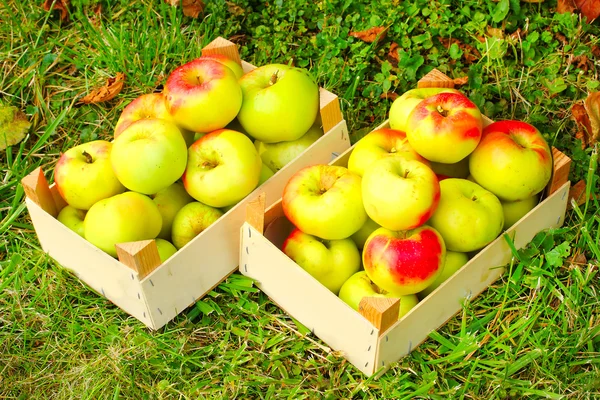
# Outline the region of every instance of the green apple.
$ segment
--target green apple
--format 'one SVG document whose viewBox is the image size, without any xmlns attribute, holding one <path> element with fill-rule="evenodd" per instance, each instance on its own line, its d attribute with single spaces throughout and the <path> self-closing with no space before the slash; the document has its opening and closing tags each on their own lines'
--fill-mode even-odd
<svg viewBox="0 0 600 400">
<path fill-rule="evenodd" d="M 171 232 L 173 220 L 178 211 L 184 206 L 194 200 L 186 191 L 182 183 L 176 182 L 166 188 L 161 190 L 152 196 L 154 202 L 157 206 L 162 217 L 162 227 L 158 237 L 167 240 L 171 240 Z"/>
<path fill-rule="evenodd" d="M 176 68 L 167 79 L 163 91 L 166 101 L 167 108 L 178 125 L 195 132 L 211 132 L 218 129 L 222 129 L 236 117 L 242 104 L 242 91 L 235 73 L 227 66 L 217 61 L 201 57 Z"/>
<path fill-rule="evenodd" d="M 278 171 L 302 153 L 323 135 L 323 129 L 318 125 L 314 124 L 303 136 L 296 140 L 273 143 L 264 143 L 255 139 L 255 146 L 262 159 L 263 163 L 275 172 Z"/>
<path fill-rule="evenodd" d="M 244 75 L 242 67 L 239 63 L 228 57 L 222 54 L 207 54 L 200 57 L 202 59 L 208 59 L 216 61 L 230 68 L 238 80 Z"/>
<path fill-rule="evenodd" d="M 129 126 L 134 122 L 142 119 L 146 119 L 150 118 L 155 119 L 163 119 L 172 121 L 172 118 L 166 107 L 165 99 L 162 93 L 150 93 L 148 94 L 143 94 L 132 101 L 123 109 L 115 126 L 114 135 L 115 139 Z"/>
<path fill-rule="evenodd" d="M 438 175 L 444 176 L 450 178 L 467 178 L 469 175 L 469 158 L 465 157 L 464 159 L 456 163 L 448 164 L 443 163 L 431 162 L 430 165 L 431 169 Z"/>
<path fill-rule="evenodd" d="M 525 122 L 508 120 L 495 122 L 487 126 L 484 130 L 481 142 L 469 157 L 469 165 L 471 174 L 480 185 L 493 193 L 504 201 L 513 201 L 522 200 L 540 193 L 550 181 L 553 165 L 551 150 L 541 133 L 533 126 Z"/>
<path fill-rule="evenodd" d="M 368 238 L 362 251 L 363 266 L 368 276 L 377 286 L 386 291 L 401 295 L 415 294 L 429 286 L 442 272 L 446 249 L 442 236 L 433 228 L 427 225 L 423 225 L 414 229 L 401 231 L 394 231 L 384 228 L 377 229 Z"/>
<path fill-rule="evenodd" d="M 475 183 L 465 179 L 449 178 L 440 182 L 441 196 L 437 209 L 428 223 L 436 229 L 443 237 L 448 250 L 459 252 L 469 252 L 483 248 L 497 237 L 504 227 L 504 216 L 502 206 L 499 200 L 494 194 Z"/>
<path fill-rule="evenodd" d="M 87 211 L 77 209 L 69 205 L 65 205 L 59 213 L 57 217 L 57 220 L 76 233 L 82 237 L 84 237 L 84 227 L 83 222 Z"/>
<path fill-rule="evenodd" d="M 458 90 L 446 88 L 416 88 L 405 92 L 392 103 L 389 112 L 389 124 L 391 129 L 398 130 L 406 132 L 408 117 L 414 108 L 424 99 L 439 93 L 460 93 Z"/>
<path fill-rule="evenodd" d="M 348 169 L 362 176 L 367 168 L 375 161 L 387 155 L 397 155 L 406 158 L 420 161 L 427 165 L 430 163 L 418 154 L 407 141 L 406 134 L 402 131 L 384 128 L 375 130 L 369 133 L 357 142 L 352 151 L 348 160 Z"/>
<path fill-rule="evenodd" d="M 539 195 L 534 195 L 534 196 L 526 198 L 522 200 L 512 201 L 501 201 L 502 206 L 504 214 L 504 230 L 508 229 L 518 221 L 531 210 L 536 207 L 539 201 Z"/>
<path fill-rule="evenodd" d="M 115 139 L 110 158 L 113 169 L 118 179 L 129 189 L 143 194 L 152 195 L 171 185 L 180 178 L 185 170 L 187 162 L 187 146 L 178 127 L 173 122 L 161 119 L 141 119 L 131 124 Z"/>
<path fill-rule="evenodd" d="M 319 89 L 315 81 L 307 70 L 282 64 L 269 64 L 257 68 L 245 74 L 239 81 L 243 94 L 243 101 L 237 117 L 246 132 L 254 138 L 265 143 L 272 143 L 297 140 L 306 133 L 315 121 L 319 110 Z"/>
<path fill-rule="evenodd" d="M 215 222 L 223 215 L 222 211 L 218 209 L 199 202 L 191 202 L 182 207 L 175 216 L 172 225 L 172 231 L 171 235 L 173 243 L 177 249 L 180 249 Z"/>
<path fill-rule="evenodd" d="M 90 242 L 113 257 L 117 256 L 115 245 L 121 243 L 153 239 L 159 234 L 162 224 L 162 218 L 158 209 L 150 197 L 136 192 L 125 192 L 97 202 L 88 210 L 84 222 L 84 237 Z"/>
<path fill-rule="evenodd" d="M 415 228 L 425 223 L 436 209 L 440 195 L 440 189 L 438 179 L 433 171 L 426 165 L 419 161 L 388 155 L 372 163 L 366 170 L 362 180 L 362 196 L 366 212 L 371 219 L 381 226 L 393 230 L 403 230 Z"/>
<path fill-rule="evenodd" d="M 305 233 L 296 228 L 291 233 L 286 239 L 282 247 L 282 251 L 317 280 L 331 291 L 337 295 L 344 282 L 360 269 L 360 253 L 355 244 L 351 239 L 329 240 L 324 240 L 314 236 Z"/>
<path fill-rule="evenodd" d="M 274 173 L 267 165 L 263 163 L 261 166 L 260 175 L 258 185 L 259 186 L 261 185 L 274 175 Z"/>
<path fill-rule="evenodd" d="M 163 263 L 168 260 L 171 256 L 177 252 L 177 248 L 170 242 L 160 238 L 155 239 L 161 263 Z"/>
<path fill-rule="evenodd" d="M 482 135 L 483 119 L 478 107 L 463 94 L 451 93 L 441 93 L 427 98 L 419 103 L 410 114 L 407 123 L 406 134 L 409 142 L 416 152 L 430 161 L 449 164 L 456 163 L 468 156 L 477 146 Z"/>
<path fill-rule="evenodd" d="M 377 229 L 382 226 L 379 225 L 370 218 L 367 218 L 366 222 L 363 225 L 358 231 L 351 236 L 355 243 L 359 249 L 363 249 L 365 243 L 369 236 Z"/>
<path fill-rule="evenodd" d="M 256 188 L 260 179 L 262 161 L 251 140 L 240 132 L 225 129 L 221 129 L 207 134 L 194 143 L 188 150 L 188 164 L 182 179 L 187 192 L 195 199 L 212 207 L 224 207 L 237 203 Z"/>
<path fill-rule="evenodd" d="M 282 199 L 282 208 L 287 219 L 295 226 L 306 233 L 324 239 L 331 240 L 348 238 L 360 229 L 368 219 L 363 204 L 361 192 L 361 177 L 342 166 L 324 165 L 317 164 L 303 168 L 295 173 L 289 180 L 284 189 Z"/>
<path fill-rule="evenodd" d="M 61 197 L 70 205 L 78 209 L 87 210 L 98 201 L 123 192 L 127 189 L 122 185 L 113 171 L 110 160 L 113 144 L 104 140 L 97 140 L 73 147 L 62 154 L 57 163 L 54 172 L 54 179 Z"/>
<path fill-rule="evenodd" d="M 420 299 L 425 298 L 445 281 L 448 279 L 470 260 L 466 253 L 447 251 L 443 269 L 441 274 L 435 279 L 433 283 L 417 294 Z"/>
<path fill-rule="evenodd" d="M 398 295 L 384 290 L 380 288 L 370 279 L 365 271 L 359 271 L 354 274 L 344 282 L 339 292 L 339 297 L 354 309 L 358 311 L 360 302 L 365 297 L 400 298 L 399 319 L 405 315 L 413 308 L 417 305 L 419 300 L 415 294 L 403 295 Z"/>
</svg>

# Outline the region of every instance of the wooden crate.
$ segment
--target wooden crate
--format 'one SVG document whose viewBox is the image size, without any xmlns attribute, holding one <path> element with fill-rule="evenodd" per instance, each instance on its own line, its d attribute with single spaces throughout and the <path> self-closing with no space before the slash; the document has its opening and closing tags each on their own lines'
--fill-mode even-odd
<svg viewBox="0 0 600 400">
<path fill-rule="evenodd" d="M 487 288 L 503 274 L 504 268 L 511 260 L 511 251 L 505 238 L 501 235 L 477 254 L 471 260 L 402 318 L 398 320 L 398 299 L 368 298 L 361 301 L 361 311 L 357 312 L 326 288 L 283 253 L 280 248 L 294 226 L 285 218 L 280 200 L 266 210 L 263 220 L 249 219 L 241 229 L 242 247 L 240 254 L 240 272 L 255 279 L 259 288 L 284 310 L 307 327 L 334 350 L 341 351 L 345 358 L 366 375 L 381 375 L 395 362 L 409 353 L 429 337 L 430 332 L 436 330 L 462 309 L 464 302 L 471 300 Z M 539 232 L 547 228 L 560 226 L 564 221 L 569 189 L 568 174 L 571 160 L 554 148 L 554 174 L 546 190 L 543 201 L 503 234 L 511 238 L 517 249 L 524 247 Z M 419 87 L 450 87 L 448 77 L 435 70 L 420 82 Z M 346 166 L 353 147 L 329 164 Z M 249 216 L 260 212 L 254 203 L 248 206 Z M 377 128 L 389 127 L 387 122 Z M 486 125 L 492 122 L 487 118 Z"/>
<path fill-rule="evenodd" d="M 38 168 L 21 181 L 27 196 L 25 201 L 36 232 L 43 250 L 64 267 L 70 270 L 91 288 L 152 329 L 160 328 L 215 287 L 237 269 L 239 257 L 240 239 L 239 231 L 246 217 L 246 203 L 255 202 L 269 206 L 278 200 L 285 184 L 296 171 L 311 164 L 329 162 L 351 146 L 346 123 L 341 114 L 339 101 L 336 95 L 320 88 L 320 117 L 325 134 L 303 153 L 287 165 L 164 263 L 160 264 L 154 240 L 118 245 L 119 260 L 113 258 L 79 236 L 59 222 L 55 217 L 65 204 L 54 185 L 49 186 L 42 170 Z M 219 53 L 227 55 L 240 62 L 236 45 L 222 38 L 218 38 L 203 49 L 203 54 Z M 255 68 L 251 64 L 241 61 L 245 73 Z"/>
</svg>

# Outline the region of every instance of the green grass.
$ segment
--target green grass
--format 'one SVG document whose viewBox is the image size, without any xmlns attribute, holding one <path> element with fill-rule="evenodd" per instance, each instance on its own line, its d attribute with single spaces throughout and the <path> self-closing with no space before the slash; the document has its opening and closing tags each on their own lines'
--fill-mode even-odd
<svg viewBox="0 0 600 400">
<path fill-rule="evenodd" d="M 471 78 L 463 89 L 492 119 L 517 118 L 537 125 L 550 143 L 572 157 L 571 180 L 587 179 L 589 192 L 598 194 L 597 146 L 583 150 L 573 136 L 577 128 L 570 117 L 570 105 L 598 88 L 598 62 L 578 66 L 573 58 L 588 54 L 600 45 L 599 23 L 585 24 L 576 15 L 555 13 L 556 2 L 418 0 L 413 2 L 380 1 L 290 2 L 207 2 L 206 13 L 195 21 L 160 1 L 102 1 L 103 13 L 99 23 L 92 23 L 94 0 L 73 0 L 71 22 L 63 23 L 35 2 L 10 1 L 0 6 L 0 104 L 17 106 L 27 113 L 33 125 L 26 140 L 0 154 L 0 398 L 156 399 L 161 398 L 286 398 L 445 399 L 598 398 L 600 394 L 600 314 L 598 272 L 600 225 L 597 199 L 568 212 L 565 227 L 537 235 L 529 247 L 517 253 L 504 276 L 378 380 L 368 379 L 277 307 L 242 276 L 234 274 L 202 300 L 155 333 L 86 287 L 42 252 L 28 216 L 19 180 L 39 165 L 50 175 L 59 153 L 79 142 L 110 137 L 122 108 L 140 94 L 153 91 L 176 66 L 200 55 L 201 48 L 219 35 L 237 41 L 243 58 L 256 65 L 272 62 L 291 62 L 309 68 L 322 86 L 338 94 L 354 141 L 385 120 L 391 101 L 381 97 L 386 92 L 403 93 L 434 66 L 451 76 Z M 127 73 L 125 89 L 113 101 L 96 105 L 78 105 L 79 96 L 119 72 Z M 389 26 L 387 38 L 376 46 L 348 37 L 348 32 L 375 26 Z M 480 56 L 474 63 L 464 58 L 465 46 L 443 47 L 437 38 L 455 38 L 479 52 Z M 488 28 L 504 28 L 507 35 L 521 28 L 521 38 L 490 36 Z M 400 44 L 399 65 L 387 59 L 392 41 Z"/>
</svg>

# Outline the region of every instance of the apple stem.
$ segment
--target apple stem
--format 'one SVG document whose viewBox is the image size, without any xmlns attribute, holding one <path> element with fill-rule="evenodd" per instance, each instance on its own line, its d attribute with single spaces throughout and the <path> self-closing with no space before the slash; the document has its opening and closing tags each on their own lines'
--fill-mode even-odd
<svg viewBox="0 0 600 400">
<path fill-rule="evenodd" d="M 86 159 L 86 163 L 90 163 L 89 164 L 93 163 L 93 159 L 91 155 L 84 150 L 82 153 L 82 154 L 85 158 Z"/>
<path fill-rule="evenodd" d="M 443 106 L 439 105 L 437 106 L 437 110 L 443 117 L 447 117 L 448 113 L 448 110 L 444 109 Z"/>
<path fill-rule="evenodd" d="M 272 85 L 276 83 L 278 79 L 278 70 L 274 73 L 273 73 L 270 79 L 270 85 Z"/>
</svg>

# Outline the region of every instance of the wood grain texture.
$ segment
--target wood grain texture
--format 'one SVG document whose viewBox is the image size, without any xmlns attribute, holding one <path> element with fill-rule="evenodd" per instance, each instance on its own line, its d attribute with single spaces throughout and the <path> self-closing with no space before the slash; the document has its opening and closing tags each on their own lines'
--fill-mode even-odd
<svg viewBox="0 0 600 400">
<path fill-rule="evenodd" d="M 38 205 L 49 214 L 55 218 L 58 214 L 58 210 L 55 203 L 54 196 L 45 177 L 44 173 L 41 167 L 38 167 L 28 175 L 21 180 L 21 183 L 25 192 L 26 196 Z"/>
<path fill-rule="evenodd" d="M 148 275 L 161 264 L 157 246 L 155 240 L 145 240 L 141 241 L 122 243 L 115 245 L 118 258 L 122 263 L 137 272 L 139 280 L 141 280 Z"/>
<path fill-rule="evenodd" d="M 365 297 L 360 300 L 358 312 L 369 321 L 379 330 L 380 334 L 384 332 L 398 320 L 400 303 L 400 298 L 369 297 Z"/>
<path fill-rule="evenodd" d="M 241 66 L 242 64 L 239 53 L 237 45 L 230 41 L 222 37 L 218 37 L 211 42 L 202 49 L 202 55 L 212 55 L 216 54 L 223 55 L 231 59 L 237 63 Z"/>
<path fill-rule="evenodd" d="M 454 80 L 450 78 L 437 69 L 433 69 L 427 74 L 419 80 L 417 84 L 417 88 L 455 88 Z"/>
</svg>

